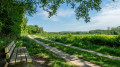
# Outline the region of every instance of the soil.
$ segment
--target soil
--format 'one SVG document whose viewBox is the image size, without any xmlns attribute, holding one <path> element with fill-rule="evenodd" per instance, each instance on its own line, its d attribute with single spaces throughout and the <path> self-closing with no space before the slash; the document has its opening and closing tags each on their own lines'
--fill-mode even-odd
<svg viewBox="0 0 120 67">
<path fill-rule="evenodd" d="M 43 56 L 37 54 L 33 56 L 32 59 L 35 67 L 48 67 L 48 65 L 46 59 L 43 58 Z"/>
</svg>

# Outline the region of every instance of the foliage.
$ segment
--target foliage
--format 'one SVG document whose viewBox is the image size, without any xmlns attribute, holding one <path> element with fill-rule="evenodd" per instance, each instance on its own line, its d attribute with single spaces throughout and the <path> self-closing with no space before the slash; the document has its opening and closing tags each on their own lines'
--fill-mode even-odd
<svg viewBox="0 0 120 67">
<path fill-rule="evenodd" d="M 3 6 L 0 7 L 2 11 L 0 12 L 3 12 L 4 8 L 5 10 L 6 3 L 8 8 L 8 4 L 13 7 L 14 7 L 13 4 L 17 4 L 17 7 L 21 7 L 18 5 L 25 6 L 24 9 L 27 14 L 31 15 L 36 12 L 37 5 L 38 6 L 41 8 L 43 8 L 43 10 L 48 12 L 49 13 L 49 17 L 54 16 L 52 15 L 56 15 L 57 11 L 57 10 L 60 6 L 62 4 L 66 3 L 66 4 L 71 6 L 71 8 L 75 9 L 76 17 L 76 19 L 80 20 L 78 19 L 83 18 L 85 19 L 85 22 L 89 22 L 90 21 L 89 12 L 90 10 L 94 10 L 99 11 L 101 9 L 100 6 L 100 5 L 102 1 L 100 0 L 38 0 L 40 1 L 36 0 L 38 1 L 34 0 L 6 0 L 8 1 L 2 0 L 0 4 Z M 17 12 L 17 10 L 14 11 Z"/>
<path fill-rule="evenodd" d="M 43 7 L 43 10 L 47 11 L 49 13 L 49 17 L 50 17 L 57 14 L 57 10 L 60 6 L 62 4 L 66 3 L 66 4 L 71 6 L 71 8 L 75 9 L 76 17 L 77 20 L 81 19 L 79 18 L 84 18 L 85 20 L 85 22 L 90 22 L 89 12 L 90 10 L 94 10 L 99 11 L 101 9 L 100 6 L 100 5 L 102 1 L 100 0 L 41 0 L 39 1 L 33 1 L 38 4 L 39 4 L 42 9 Z M 28 2 L 30 2 L 29 0 Z"/>
<path fill-rule="evenodd" d="M 0 32 L 1 36 L 4 35 L 10 36 L 11 35 L 19 36 L 21 34 L 21 30 L 23 33 L 24 28 L 23 26 L 27 24 L 23 23 L 22 23 L 24 18 L 24 15 L 27 14 L 31 16 L 35 13 L 36 13 L 36 9 L 38 6 L 49 13 L 49 17 L 50 17 L 57 14 L 57 10 L 60 6 L 62 4 L 66 4 L 71 6 L 71 8 L 75 9 L 76 17 L 76 19 L 84 18 L 85 20 L 85 22 L 89 22 L 90 21 L 89 12 L 90 10 L 94 10 L 99 11 L 101 9 L 100 6 L 100 5 L 102 1 L 100 0 L 1 0 L 0 5 L 1 5 L 0 8 Z M 22 28 L 21 27 L 20 25 L 22 24 Z"/>
<path fill-rule="evenodd" d="M 102 66 L 105 67 L 119 67 L 120 65 L 119 66 L 120 61 L 112 59 L 107 58 L 93 54 L 83 51 L 69 47 L 62 45 L 52 42 L 44 40 L 40 38 L 35 38 L 38 40 L 47 44 L 51 46 L 56 47 L 56 48 L 61 50 L 72 55 L 74 55 L 78 57 L 91 62 Z"/>
<path fill-rule="evenodd" d="M 116 35 L 117 36 L 111 35 L 95 35 L 97 34 L 92 35 L 88 34 L 90 35 L 75 35 L 71 37 L 73 38 L 69 37 L 72 36 L 70 34 L 66 35 L 53 34 L 51 33 L 52 34 L 46 33 L 40 35 L 48 38 L 48 39 L 55 40 L 59 40 L 59 41 L 64 43 L 69 43 L 69 39 L 70 40 L 72 41 L 70 42 L 77 42 L 77 43 L 81 41 L 89 41 L 91 43 L 101 45 L 105 45 L 113 47 L 114 46 L 119 46 L 118 42 L 119 43 L 120 42 L 116 39 L 120 38 Z M 62 40 L 65 39 L 67 40 Z M 68 36 L 69 35 L 71 36 Z M 67 42 L 67 41 L 68 41 L 68 42 Z"/>
<path fill-rule="evenodd" d="M 119 48 L 120 43 L 119 39 L 120 41 L 120 35 L 118 36 L 103 35 L 72 35 L 71 37 L 68 35 L 62 35 L 47 33 L 43 33 L 45 34 L 35 34 L 41 37 L 48 38 L 48 39 L 63 43 L 74 46 L 79 47 L 85 49 L 91 50 L 105 54 L 114 56 L 118 56 L 119 58 L 120 54 L 119 56 L 120 50 L 120 46 Z"/>
<path fill-rule="evenodd" d="M 0 53 L 4 52 L 4 48 L 10 43 L 17 38 L 13 36 L 11 37 L 7 38 L 9 37 L 0 37 Z"/>
<path fill-rule="evenodd" d="M 78 35 L 91 34 L 101 34 L 112 35 L 116 35 L 120 34 L 120 26 L 116 27 L 114 27 L 110 29 L 110 28 L 109 26 L 107 30 L 99 30 L 101 29 L 87 31 L 79 31 L 73 32 L 75 31 L 70 31 L 56 32 L 51 32 L 49 33 L 61 34 L 62 35 L 72 33 L 70 34 Z"/>
<path fill-rule="evenodd" d="M 1 26 L 0 27 L 1 31 L 0 32 L 1 35 L 0 36 L 5 35 L 9 37 L 9 36 L 14 35 L 15 36 L 19 36 L 21 33 L 21 26 L 20 25 L 22 24 L 23 20 L 22 20 L 25 14 L 25 9 L 27 6 L 23 4 L 25 3 L 21 2 L 17 2 L 13 0 L 1 0 L 0 5 L 1 5 L 0 8 L 1 9 L 0 12 L 0 25 L 3 25 Z"/>
<path fill-rule="evenodd" d="M 92 30 L 88 32 L 91 34 L 105 34 L 112 35 L 116 35 L 120 34 L 120 26 L 112 28 L 111 27 L 111 31 L 108 26 L 108 30 Z"/>
<path fill-rule="evenodd" d="M 28 28 L 29 30 L 27 31 L 31 34 L 39 33 L 43 33 L 43 28 L 42 27 L 38 27 L 38 25 L 29 25 Z"/>
<path fill-rule="evenodd" d="M 20 24 L 21 28 L 21 34 L 24 33 L 22 34 L 28 33 L 28 28 L 27 23 L 28 19 L 26 18 L 24 17 L 26 16 L 23 16 L 21 26 Z"/>
</svg>

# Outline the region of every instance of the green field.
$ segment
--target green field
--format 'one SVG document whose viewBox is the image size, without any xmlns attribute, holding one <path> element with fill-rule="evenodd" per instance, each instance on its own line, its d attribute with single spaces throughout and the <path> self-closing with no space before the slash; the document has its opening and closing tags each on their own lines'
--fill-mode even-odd
<svg viewBox="0 0 120 67">
<path fill-rule="evenodd" d="M 119 47 L 120 44 L 120 40 L 119 42 L 120 38 L 120 34 L 118 37 L 118 35 L 114 36 L 106 35 L 76 35 L 78 36 L 70 34 L 66 35 L 52 34 L 44 33 L 46 34 L 35 34 L 41 37 L 50 39 L 51 40 L 59 42 L 70 45 L 78 47 L 85 49 L 91 50 L 105 54 L 109 55 L 114 56 L 120 57 L 120 45 Z"/>
<path fill-rule="evenodd" d="M 120 65 L 119 66 L 120 61 L 112 59 L 107 58 L 93 54 L 83 51 L 69 47 L 52 42 L 48 41 L 47 41 L 43 39 L 35 37 L 35 39 L 36 39 L 47 44 L 51 46 L 56 47 L 56 48 L 61 50 L 72 55 L 74 55 L 78 57 L 88 61 L 99 65 L 105 67 L 119 67 Z M 33 37 L 34 37 L 34 36 L 33 35 Z"/>
<path fill-rule="evenodd" d="M 120 12 L 118 9 L 120 6 L 118 6 L 120 2 L 119 0 L 0 0 L 0 67 L 18 67 L 18 65 L 22 67 L 26 67 L 26 63 L 28 67 L 94 67 L 98 66 L 103 67 L 120 67 L 120 25 L 119 20 Z M 24 64 L 25 61 L 25 66 Z"/>
</svg>

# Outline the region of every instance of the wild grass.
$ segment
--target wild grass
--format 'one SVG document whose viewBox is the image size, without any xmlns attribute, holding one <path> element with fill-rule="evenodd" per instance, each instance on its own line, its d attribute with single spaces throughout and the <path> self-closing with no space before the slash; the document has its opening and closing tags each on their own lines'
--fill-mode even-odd
<svg viewBox="0 0 120 67">
<path fill-rule="evenodd" d="M 37 35 L 41 37 L 41 36 L 45 38 L 49 38 L 48 39 L 63 43 L 74 46 L 85 49 L 94 51 L 108 55 L 120 57 L 120 46 L 119 48 L 120 43 L 119 43 L 120 41 L 119 42 L 120 38 L 120 35 L 118 36 L 102 35 L 80 35 L 76 36 L 70 35 L 62 35 L 48 34 L 49 35 L 45 34 L 35 34 Z M 118 43 L 118 45 L 117 46 L 113 44 L 112 46 L 108 45 L 105 44 L 112 43 L 116 43 L 114 42 Z"/>
<path fill-rule="evenodd" d="M 4 48 L 10 43 L 14 40 L 15 40 L 15 37 L 0 37 L 0 53 L 4 53 Z"/>
<path fill-rule="evenodd" d="M 56 47 L 56 48 L 61 50 L 72 55 L 74 55 L 78 57 L 93 63 L 100 65 L 104 67 L 120 67 L 120 63 L 119 65 L 120 61 L 108 58 L 100 56 L 93 54 L 83 51 L 69 47 L 62 45 L 52 42 L 44 40 L 40 38 L 34 38 L 36 39 L 47 44 L 51 46 Z"/>
<path fill-rule="evenodd" d="M 27 47 L 28 53 L 29 51 L 30 56 L 38 55 L 43 56 L 41 58 L 45 60 L 47 65 L 49 66 L 47 67 L 73 67 L 73 65 L 69 63 L 68 63 L 59 57 L 54 54 L 50 51 L 46 49 L 42 46 L 29 38 L 27 36 L 23 36 L 19 38 L 18 38 L 16 42 L 17 44 L 17 48 L 19 45 L 19 47 L 23 46 Z"/>
</svg>

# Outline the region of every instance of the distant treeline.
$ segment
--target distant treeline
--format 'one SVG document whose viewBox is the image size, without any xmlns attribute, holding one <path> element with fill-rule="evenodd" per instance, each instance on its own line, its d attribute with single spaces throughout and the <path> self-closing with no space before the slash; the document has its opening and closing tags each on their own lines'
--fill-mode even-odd
<svg viewBox="0 0 120 67">
<path fill-rule="evenodd" d="M 103 34 L 112 35 L 116 35 L 120 34 L 120 26 L 112 28 L 110 30 L 109 26 L 107 30 L 92 30 L 88 32 L 91 34 Z"/>
<path fill-rule="evenodd" d="M 53 33 L 60 34 L 70 34 L 68 33 L 73 34 L 101 34 L 112 35 L 116 35 L 120 34 L 120 26 L 112 28 L 110 28 L 109 26 L 107 30 L 91 30 L 87 32 L 78 31 L 76 32 L 55 32 Z"/>
<path fill-rule="evenodd" d="M 43 27 L 38 27 L 38 25 L 29 25 L 28 28 L 29 28 L 28 33 L 32 34 L 39 33 L 43 33 L 44 31 L 43 32 Z"/>
</svg>

